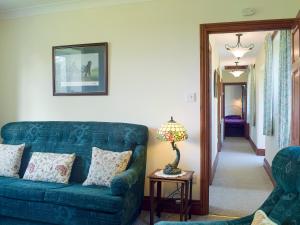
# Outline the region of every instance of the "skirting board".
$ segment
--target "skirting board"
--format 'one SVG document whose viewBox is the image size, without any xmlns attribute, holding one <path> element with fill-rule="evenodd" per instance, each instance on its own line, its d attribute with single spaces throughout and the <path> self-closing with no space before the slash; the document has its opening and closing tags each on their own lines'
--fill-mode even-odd
<svg viewBox="0 0 300 225">
<path fill-rule="evenodd" d="M 261 156 L 265 156 L 265 149 L 258 149 L 254 142 L 253 141 L 249 135 L 249 142 L 252 148 L 256 155 Z"/>
<path fill-rule="evenodd" d="M 172 199 L 162 198 L 163 204 L 162 212 L 170 213 L 174 213 L 178 214 L 180 211 L 180 206 L 178 203 L 177 205 L 174 199 Z M 202 215 L 201 210 L 200 200 L 192 200 L 191 213 L 194 215 Z M 142 207 L 143 210 L 150 211 L 150 197 L 148 196 L 144 196 Z"/>
<path fill-rule="evenodd" d="M 219 159 L 219 152 L 217 152 L 216 156 L 211 169 L 210 182 L 209 180 L 211 186 L 212 183 L 216 172 L 216 171 Z"/>
<path fill-rule="evenodd" d="M 269 163 L 266 158 L 264 158 L 264 162 L 263 166 L 271 181 L 272 182 L 274 187 L 276 186 L 276 183 L 272 175 L 272 172 L 271 167 Z"/>
</svg>

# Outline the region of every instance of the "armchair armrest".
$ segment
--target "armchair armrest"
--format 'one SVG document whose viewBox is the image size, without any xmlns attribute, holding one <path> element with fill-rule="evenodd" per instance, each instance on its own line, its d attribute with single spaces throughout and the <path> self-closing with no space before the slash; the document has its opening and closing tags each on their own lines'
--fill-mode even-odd
<svg viewBox="0 0 300 225">
<path fill-rule="evenodd" d="M 138 145 L 133 152 L 131 163 L 128 169 L 118 175 L 114 177 L 111 183 L 111 191 L 113 195 L 122 195 L 126 193 L 139 179 L 142 173 L 143 174 L 144 173 L 146 165 L 146 147 L 141 145 Z"/>
</svg>

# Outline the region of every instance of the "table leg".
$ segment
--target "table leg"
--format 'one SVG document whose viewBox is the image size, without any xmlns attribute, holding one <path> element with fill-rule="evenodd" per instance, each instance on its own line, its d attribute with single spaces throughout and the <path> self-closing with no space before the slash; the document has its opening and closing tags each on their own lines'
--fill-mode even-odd
<svg viewBox="0 0 300 225">
<path fill-rule="evenodd" d="M 190 188 L 189 195 L 190 193 L 189 200 L 189 204 L 192 204 L 192 189 L 193 179 L 190 180 L 189 190 Z M 189 219 L 191 219 L 191 209 L 190 207 L 189 214 Z"/>
<path fill-rule="evenodd" d="M 184 191 L 185 187 L 184 183 L 181 183 L 181 197 L 180 201 L 181 199 L 180 204 L 180 221 L 183 221 L 184 209 Z"/>
<path fill-rule="evenodd" d="M 150 225 L 154 225 L 154 187 L 155 183 L 154 181 L 150 181 Z"/>
<path fill-rule="evenodd" d="M 187 221 L 188 210 L 189 202 L 189 194 L 188 196 L 189 192 L 189 181 L 186 181 L 184 185 L 185 185 L 185 197 L 184 197 L 185 199 L 184 204 L 185 202 L 184 209 L 184 220 Z"/>
<path fill-rule="evenodd" d="M 158 181 L 157 184 L 157 209 L 156 213 L 159 218 L 161 215 L 161 203 L 160 205 L 161 197 L 161 181 Z"/>
</svg>

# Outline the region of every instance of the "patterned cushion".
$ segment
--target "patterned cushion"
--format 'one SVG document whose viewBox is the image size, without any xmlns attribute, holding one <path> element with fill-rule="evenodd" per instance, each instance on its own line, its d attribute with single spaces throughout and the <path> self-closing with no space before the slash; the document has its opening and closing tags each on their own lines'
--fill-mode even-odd
<svg viewBox="0 0 300 225">
<path fill-rule="evenodd" d="M 23 179 L 38 181 L 54 182 L 59 183 L 68 183 L 71 172 L 72 166 L 75 159 L 75 154 L 64 154 L 50 153 L 34 152 L 31 158 L 25 173 Z"/>
<path fill-rule="evenodd" d="M 19 171 L 21 163 L 21 161 L 25 145 L 26 144 L 18 145 L 10 145 L 0 144 L 0 176 L 11 177 L 19 177 Z"/>
<path fill-rule="evenodd" d="M 116 152 L 102 150 L 93 146 L 92 155 L 92 159 L 87 179 L 83 184 L 84 186 L 89 185 L 97 185 L 110 187 L 112 179 L 119 174 L 125 170 L 132 154 L 132 151 Z"/>
<path fill-rule="evenodd" d="M 257 210 L 254 216 L 254 218 L 251 224 L 252 225 L 278 225 L 275 223 L 270 219 L 268 217 L 262 210 Z"/>
</svg>

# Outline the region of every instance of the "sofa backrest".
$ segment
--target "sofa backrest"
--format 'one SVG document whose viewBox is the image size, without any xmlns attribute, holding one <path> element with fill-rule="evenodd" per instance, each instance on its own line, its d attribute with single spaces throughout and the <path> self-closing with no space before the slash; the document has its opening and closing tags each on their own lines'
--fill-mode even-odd
<svg viewBox="0 0 300 225">
<path fill-rule="evenodd" d="M 31 156 L 33 152 L 73 153 L 76 153 L 76 159 L 73 166 L 70 182 L 83 182 L 87 176 L 91 159 L 92 147 L 98 147 L 105 150 L 118 151 L 134 150 L 137 145 L 147 145 L 148 135 L 148 131 L 147 127 L 140 125 L 121 123 L 97 122 L 19 122 L 9 123 L 3 126 L 1 130 L 1 136 L 4 144 L 18 144 L 25 143 L 26 145 L 21 164 L 20 175 L 22 177 L 26 169 Z"/>
<path fill-rule="evenodd" d="M 300 146 L 292 146 L 283 149 L 277 153 L 272 163 L 272 174 L 274 178 L 276 183 L 276 187 L 273 194 L 269 199 L 270 205 L 272 205 L 272 208 L 269 213 L 270 218 L 274 220 L 279 224 L 283 224 L 294 225 L 300 224 L 300 159 Z"/>
</svg>

